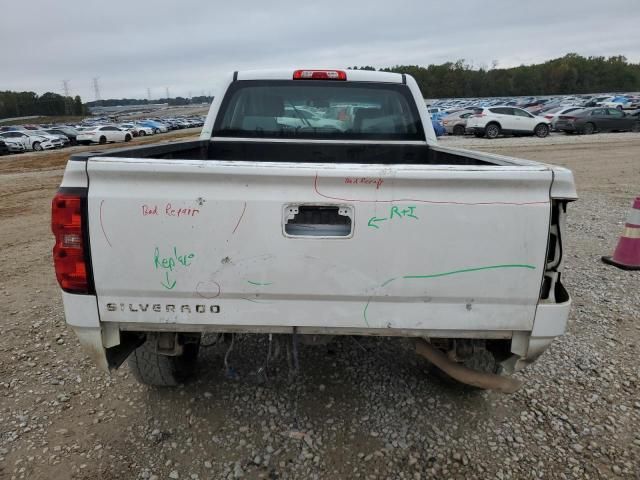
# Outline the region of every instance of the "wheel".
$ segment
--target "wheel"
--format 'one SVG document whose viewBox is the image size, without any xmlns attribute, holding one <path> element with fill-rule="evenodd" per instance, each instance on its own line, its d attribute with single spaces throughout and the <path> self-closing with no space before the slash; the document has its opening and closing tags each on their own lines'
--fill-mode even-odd
<svg viewBox="0 0 640 480">
<path fill-rule="evenodd" d="M 125 137 L 125 142 L 127 142 L 131 141 L 132 138 L 130 134 L 127 134 Z"/>
<path fill-rule="evenodd" d="M 195 373 L 199 348 L 199 343 L 188 343 L 184 345 L 184 351 L 182 355 L 176 356 L 168 356 L 159 354 L 154 351 L 154 345 L 149 342 L 145 342 L 132 353 L 128 361 L 128 365 L 138 382 L 148 385 L 163 387 L 176 386 L 190 377 Z"/>
<path fill-rule="evenodd" d="M 41 143 L 36 141 L 36 142 L 33 143 L 32 147 L 34 151 L 42 151 L 43 149 Z"/>
<path fill-rule="evenodd" d="M 462 125 L 455 125 L 453 129 L 453 135 L 464 135 L 465 133 L 465 127 Z"/>
<path fill-rule="evenodd" d="M 547 124 L 541 123 L 535 127 L 534 132 L 537 137 L 542 138 L 546 137 L 549 133 L 549 128 Z"/>
<path fill-rule="evenodd" d="M 616 108 L 620 110 L 624 110 L 623 109 L 622 105 L 617 105 Z"/>
<path fill-rule="evenodd" d="M 153 130 L 154 134 L 159 134 L 160 132 L 161 131 L 157 128 L 156 128 Z"/>
<path fill-rule="evenodd" d="M 139 136 L 142 137 L 146 135 L 146 132 L 144 130 L 140 130 L 138 133 Z"/>
<path fill-rule="evenodd" d="M 583 133 L 587 135 L 593 134 L 595 130 L 595 126 L 593 123 L 589 122 L 585 124 L 583 128 Z"/>
<path fill-rule="evenodd" d="M 637 122 L 636 121 L 632 127 L 631 131 L 634 132 L 640 132 L 640 121 Z"/>
<path fill-rule="evenodd" d="M 107 140 L 105 136 L 101 136 L 99 140 L 99 144 L 106 144 L 107 142 Z"/>
<path fill-rule="evenodd" d="M 485 133 L 486 137 L 490 139 L 494 139 L 498 137 L 500 133 L 500 128 L 498 124 L 492 123 L 485 127 Z"/>
</svg>

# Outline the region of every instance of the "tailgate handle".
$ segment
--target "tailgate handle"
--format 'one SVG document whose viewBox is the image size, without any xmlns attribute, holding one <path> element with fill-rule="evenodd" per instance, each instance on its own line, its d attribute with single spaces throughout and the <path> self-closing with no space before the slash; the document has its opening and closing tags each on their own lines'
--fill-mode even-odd
<svg viewBox="0 0 640 480">
<path fill-rule="evenodd" d="M 284 209 L 284 235 L 290 237 L 320 237 L 329 238 L 336 237 L 340 238 L 351 237 L 353 228 L 353 207 L 341 205 L 286 205 Z"/>
</svg>

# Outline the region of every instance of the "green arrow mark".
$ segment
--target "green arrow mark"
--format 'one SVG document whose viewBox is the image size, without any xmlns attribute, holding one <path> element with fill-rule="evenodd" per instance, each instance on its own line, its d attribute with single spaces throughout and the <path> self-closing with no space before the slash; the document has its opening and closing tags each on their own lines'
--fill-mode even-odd
<svg viewBox="0 0 640 480">
<path fill-rule="evenodd" d="M 381 228 L 377 225 L 377 222 L 379 222 L 387 220 L 387 218 L 378 218 L 374 216 L 369 219 L 368 224 L 369 227 L 377 228 Z"/>
<path fill-rule="evenodd" d="M 165 282 L 161 282 L 162 286 L 169 290 L 173 289 L 175 287 L 176 283 L 176 281 L 175 280 L 171 282 L 169 278 L 169 273 L 167 270 L 165 273 L 166 281 L 166 285 Z"/>
</svg>

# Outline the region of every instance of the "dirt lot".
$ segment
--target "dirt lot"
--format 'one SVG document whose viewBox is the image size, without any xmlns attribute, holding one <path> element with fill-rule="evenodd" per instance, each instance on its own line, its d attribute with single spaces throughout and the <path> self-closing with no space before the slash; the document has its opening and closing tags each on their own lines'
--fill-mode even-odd
<svg viewBox="0 0 640 480">
<path fill-rule="evenodd" d="M 240 338 L 230 359 L 240 379 L 227 379 L 222 372 L 221 347 L 205 348 L 200 357 L 200 379 L 172 391 L 138 386 L 125 366 L 110 377 L 98 371 L 79 348 L 73 333 L 65 327 L 60 297 L 50 262 L 49 206 L 69 150 L 0 158 L 0 245 L 3 259 L 0 271 L 0 479 L 258 478 L 286 479 L 436 479 L 640 478 L 640 272 L 626 272 L 601 264 L 600 255 L 612 253 L 633 196 L 640 194 L 640 134 L 604 134 L 587 137 L 552 136 L 546 139 L 444 139 L 442 143 L 561 164 L 574 170 L 581 199 L 570 206 L 565 279 L 574 299 L 569 333 L 553 345 L 534 366 L 519 375 L 527 384 L 515 395 L 464 391 L 444 385 L 425 373 L 405 340 L 341 338 L 331 348 L 301 346 L 301 375 L 289 384 L 285 362 L 276 365 L 267 384 L 259 382 L 256 372 L 262 365 L 266 349 L 263 338 Z"/>
</svg>

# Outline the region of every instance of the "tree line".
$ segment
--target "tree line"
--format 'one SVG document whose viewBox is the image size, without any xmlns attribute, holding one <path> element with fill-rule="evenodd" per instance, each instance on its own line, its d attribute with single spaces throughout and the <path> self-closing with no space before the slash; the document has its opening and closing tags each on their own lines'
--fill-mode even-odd
<svg viewBox="0 0 640 480">
<path fill-rule="evenodd" d="M 204 103 L 211 103 L 214 98 L 210 96 L 197 96 L 189 98 L 182 97 L 166 98 L 161 98 L 153 100 L 124 98 L 120 99 L 109 99 L 87 102 L 86 107 L 104 106 L 102 107 L 115 106 L 140 105 L 157 104 L 167 104 L 173 106 Z"/>
<path fill-rule="evenodd" d="M 393 67 L 379 69 L 383 71 L 410 74 L 415 78 L 425 98 L 478 97 L 491 97 L 514 96 L 572 94 L 611 92 L 627 92 L 640 91 L 640 63 L 630 63 L 625 56 L 613 56 L 609 57 L 595 56 L 585 57 L 571 53 L 564 56 L 538 64 L 526 65 L 510 68 L 476 68 L 462 60 L 424 67 L 416 65 L 398 65 Z M 373 66 L 353 67 L 355 69 L 376 70 Z"/>
<path fill-rule="evenodd" d="M 584 57 L 571 52 L 563 57 L 537 64 L 506 68 L 475 67 L 462 60 L 424 67 L 416 65 L 401 65 L 379 69 L 383 71 L 410 74 L 415 78 L 425 98 L 524 96 L 531 95 L 545 95 L 640 91 L 640 63 L 629 62 L 625 56 L 596 56 Z M 89 106 L 142 105 L 154 103 L 166 103 L 170 105 L 185 105 L 193 103 L 210 103 L 214 97 L 209 96 L 165 98 L 155 100 L 137 99 L 112 99 L 95 101 L 84 104 L 79 96 L 67 97 L 51 92 L 39 95 L 33 92 L 0 91 L 0 118 L 5 118 L 34 115 L 85 115 Z M 356 69 L 377 70 L 370 66 L 356 67 Z"/>
<path fill-rule="evenodd" d="M 36 115 L 56 116 L 73 115 L 84 115 L 86 111 L 80 96 L 71 97 L 49 92 L 42 95 L 38 95 L 34 92 L 24 92 L 0 91 L 0 118 L 7 118 Z"/>
</svg>

